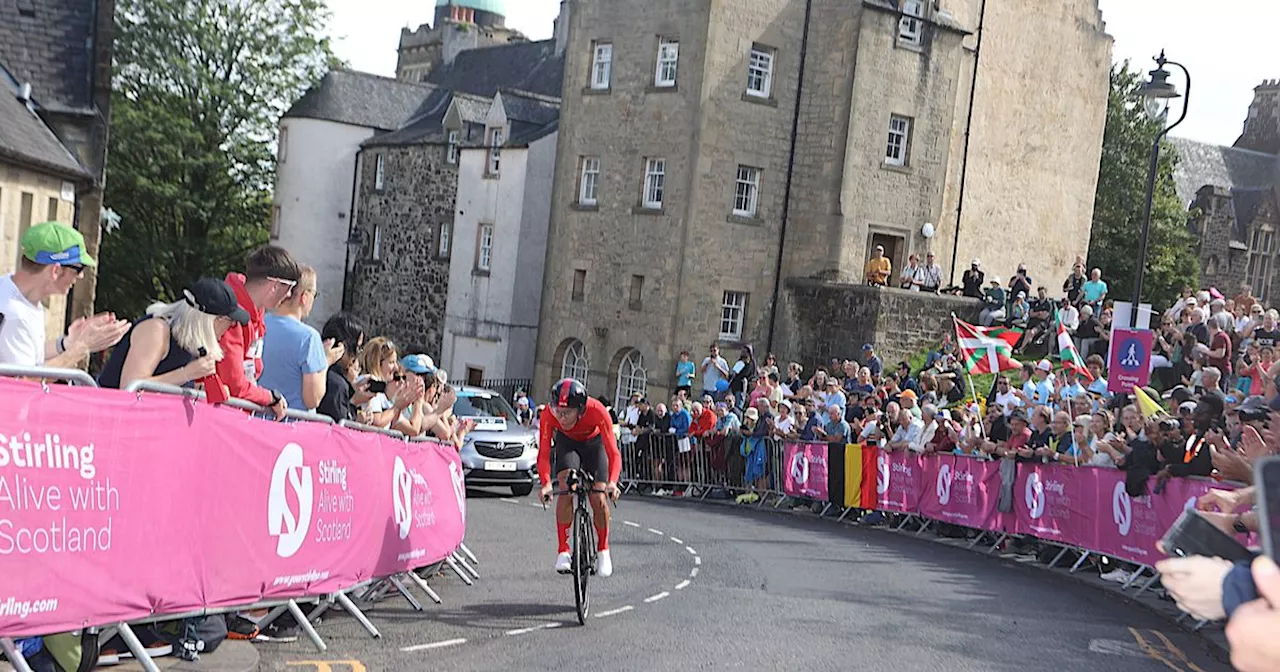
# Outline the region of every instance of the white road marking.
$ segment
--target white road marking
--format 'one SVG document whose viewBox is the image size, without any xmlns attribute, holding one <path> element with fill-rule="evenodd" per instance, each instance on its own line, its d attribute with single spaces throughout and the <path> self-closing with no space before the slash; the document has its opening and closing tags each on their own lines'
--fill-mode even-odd
<svg viewBox="0 0 1280 672">
<path fill-rule="evenodd" d="M 535 508 L 541 508 L 544 506 L 540 503 L 534 502 L 528 502 L 528 505 Z"/>
<path fill-rule="evenodd" d="M 638 528 L 641 527 L 639 524 L 631 521 L 623 521 L 625 525 Z"/>
<path fill-rule="evenodd" d="M 694 557 L 695 565 L 699 565 L 701 564 L 701 560 L 700 556 L 695 555 Z"/>
<path fill-rule="evenodd" d="M 661 536 L 665 534 L 661 531 L 653 528 L 648 528 L 648 531 L 652 533 Z"/>
<path fill-rule="evenodd" d="M 697 555 L 696 551 L 691 547 L 690 546 L 686 546 L 686 550 L 692 555 Z"/>
<path fill-rule="evenodd" d="M 687 579 L 680 583 L 675 586 L 675 590 L 681 590 L 690 585 L 691 581 Z"/>
<path fill-rule="evenodd" d="M 503 498 L 499 501 L 501 501 L 512 504 L 518 504 L 521 503 L 517 500 L 509 498 Z"/>
<path fill-rule="evenodd" d="M 635 609 L 631 604 L 620 608 L 597 613 L 594 617 L 601 618 L 611 616 L 626 612 Z"/>
<path fill-rule="evenodd" d="M 539 630 L 561 627 L 562 623 L 556 622 L 551 623 L 545 623 L 530 627 L 506 631 L 504 634 L 509 635 L 520 635 L 525 634 Z"/>
<path fill-rule="evenodd" d="M 681 540 L 673 536 L 669 539 L 673 542 L 677 544 L 681 544 L 685 543 Z"/>
<path fill-rule="evenodd" d="M 412 652 L 447 647 L 464 643 L 468 640 L 460 638 L 425 644 L 409 646 L 401 648 L 401 652 Z"/>
<path fill-rule="evenodd" d="M 670 595 L 670 593 L 665 591 L 660 593 L 644 599 L 644 603 L 652 603 L 662 599 Z"/>
<path fill-rule="evenodd" d="M 699 571 L 700 571 L 698 567 L 694 567 L 691 571 L 690 576 L 692 578 L 696 578 L 698 575 Z"/>
</svg>

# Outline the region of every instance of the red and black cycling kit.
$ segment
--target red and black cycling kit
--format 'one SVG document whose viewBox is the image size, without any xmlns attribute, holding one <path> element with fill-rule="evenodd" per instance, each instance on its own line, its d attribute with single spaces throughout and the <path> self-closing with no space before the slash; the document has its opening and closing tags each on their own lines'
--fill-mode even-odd
<svg viewBox="0 0 1280 672">
<path fill-rule="evenodd" d="M 596 479 L 615 484 L 621 475 L 621 455 L 614 435 L 612 419 L 603 404 L 594 398 L 588 398 L 586 407 L 572 429 L 564 430 L 549 407 L 540 415 L 538 469 L 541 484 L 546 485 L 551 482 L 551 461 L 553 448 L 556 454 L 559 470 L 580 466 L 585 470 L 591 472 Z M 602 450 L 605 454 L 608 468 L 608 479 L 601 479 L 599 454 Z"/>
</svg>

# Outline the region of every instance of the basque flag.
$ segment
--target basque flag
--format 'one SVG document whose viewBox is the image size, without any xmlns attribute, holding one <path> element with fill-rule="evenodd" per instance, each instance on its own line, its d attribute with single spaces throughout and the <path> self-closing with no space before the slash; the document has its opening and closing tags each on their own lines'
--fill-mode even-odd
<svg viewBox="0 0 1280 672">
<path fill-rule="evenodd" d="M 953 317 L 955 324 L 958 346 L 967 371 L 971 374 L 983 374 L 1022 369 L 1022 365 L 1012 356 L 1014 346 L 1022 335 L 1021 330 L 998 327 L 985 328 L 972 325 Z"/>
</svg>

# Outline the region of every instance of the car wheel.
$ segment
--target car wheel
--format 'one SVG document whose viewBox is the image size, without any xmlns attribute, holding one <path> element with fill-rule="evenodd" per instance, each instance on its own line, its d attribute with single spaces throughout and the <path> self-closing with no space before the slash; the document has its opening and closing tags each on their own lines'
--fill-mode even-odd
<svg viewBox="0 0 1280 672">
<path fill-rule="evenodd" d="M 523 484 L 519 485 L 513 485 L 511 489 L 513 496 L 519 497 L 523 497 L 528 495 L 532 492 L 533 486 L 532 484 Z"/>
</svg>

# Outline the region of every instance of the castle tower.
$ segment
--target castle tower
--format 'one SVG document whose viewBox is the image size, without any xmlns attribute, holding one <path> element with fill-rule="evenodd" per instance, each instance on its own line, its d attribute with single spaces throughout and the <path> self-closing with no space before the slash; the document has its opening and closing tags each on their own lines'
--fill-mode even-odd
<svg viewBox="0 0 1280 672">
<path fill-rule="evenodd" d="M 416 82 L 426 81 L 433 70 L 443 64 L 451 63 L 457 54 L 465 50 L 526 40 L 525 36 L 518 31 L 506 27 L 504 0 L 436 0 L 434 25 L 421 25 L 415 31 L 407 27 L 402 29 L 398 53 L 397 79 Z"/>
<path fill-rule="evenodd" d="M 1258 151 L 1270 154 L 1280 154 L 1280 80 L 1266 80 L 1254 89 L 1255 96 L 1249 110 L 1242 134 L 1234 146 L 1238 148 Z"/>
</svg>

